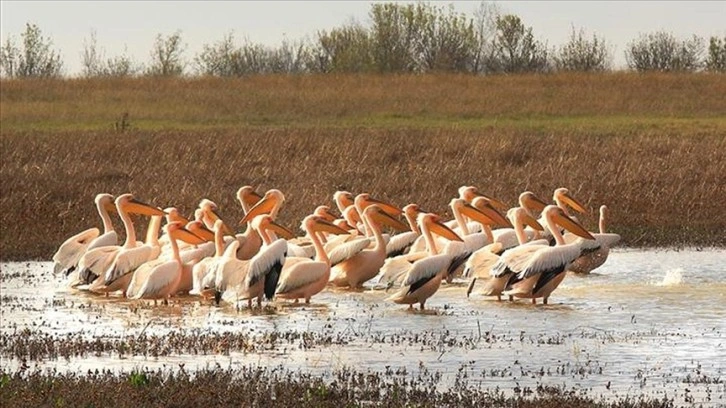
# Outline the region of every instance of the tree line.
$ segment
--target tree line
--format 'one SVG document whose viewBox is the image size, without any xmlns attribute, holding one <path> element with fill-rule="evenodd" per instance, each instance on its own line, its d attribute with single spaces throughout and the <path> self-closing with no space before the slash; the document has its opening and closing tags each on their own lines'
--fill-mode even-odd
<svg viewBox="0 0 726 408">
<path fill-rule="evenodd" d="M 483 2 L 471 16 L 455 11 L 453 7 L 420 2 L 415 4 L 373 3 L 369 12 L 369 24 L 348 23 L 327 31 L 318 31 L 311 40 L 284 40 L 279 46 L 268 46 L 248 41 L 237 42 L 232 31 L 216 42 L 204 45 L 201 52 L 189 59 L 181 32 L 156 36 L 147 64 L 136 63 L 125 53 L 108 58 L 98 45 L 95 31 L 85 40 L 81 58 L 83 77 L 170 76 L 191 75 L 229 77 L 276 73 L 294 74 L 311 73 L 407 73 L 450 72 L 480 74 L 542 73 L 567 71 L 588 72 L 612 71 L 613 48 L 603 37 L 573 27 L 566 44 L 552 48 L 516 15 L 503 13 L 497 5 Z M 726 73 L 726 39 L 713 36 L 706 40 L 700 37 L 678 38 L 665 30 L 641 35 L 628 43 L 624 52 L 628 69 L 636 71 L 685 72 L 709 71 Z M 63 62 L 51 39 L 45 36 L 37 25 L 28 23 L 18 42 L 10 36 L 0 48 L 0 71 L 5 78 L 59 77 L 63 74 Z"/>
</svg>

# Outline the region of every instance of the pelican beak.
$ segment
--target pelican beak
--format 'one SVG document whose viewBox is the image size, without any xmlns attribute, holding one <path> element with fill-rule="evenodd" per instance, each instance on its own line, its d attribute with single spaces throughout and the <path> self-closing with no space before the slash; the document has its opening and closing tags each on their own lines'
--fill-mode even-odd
<svg viewBox="0 0 726 408">
<path fill-rule="evenodd" d="M 491 225 L 508 227 L 512 228 L 513 227 L 510 221 L 498 211 L 494 208 L 490 201 L 481 206 L 481 208 L 476 208 L 467 203 L 462 207 L 461 212 L 471 218 L 484 224 Z"/>
<path fill-rule="evenodd" d="M 264 198 L 256 203 L 250 210 L 242 219 L 239 224 L 242 225 L 253 219 L 255 217 L 259 215 L 271 213 L 277 203 L 273 195 L 268 197 L 269 198 Z"/>
<path fill-rule="evenodd" d="M 315 221 L 316 229 L 323 232 L 328 232 L 334 234 L 340 235 L 344 235 L 349 234 L 349 232 L 327 221 L 322 218 L 320 218 Z"/>
<path fill-rule="evenodd" d="M 207 214 L 210 219 L 211 219 L 211 223 L 214 224 L 217 220 L 221 220 L 221 217 L 217 209 L 211 209 Z M 222 222 L 222 231 L 224 235 L 234 236 L 234 233 L 226 223 Z"/>
<path fill-rule="evenodd" d="M 321 216 L 325 219 L 330 222 L 333 222 L 336 218 L 336 216 L 329 211 L 331 210 L 326 209 L 322 212 Z"/>
<path fill-rule="evenodd" d="M 574 234 L 586 239 L 594 240 L 595 238 L 580 224 L 563 213 L 555 214 L 554 219 L 557 224 L 566 229 Z"/>
<path fill-rule="evenodd" d="M 205 227 L 201 222 L 195 222 L 191 223 L 187 223 L 187 230 L 188 230 L 195 235 L 209 242 L 214 241 L 215 235 L 214 237 L 214 232 Z"/>
<path fill-rule="evenodd" d="M 409 231 L 410 229 L 404 223 L 393 217 L 387 213 L 383 209 L 379 207 L 379 210 L 374 213 L 374 218 L 379 222 L 387 225 L 399 231 Z"/>
<path fill-rule="evenodd" d="M 139 201 L 135 199 L 131 199 L 125 204 L 125 209 L 130 213 L 152 216 L 163 216 L 165 215 L 164 211 L 160 209 Z"/>
<path fill-rule="evenodd" d="M 350 207 L 347 207 L 352 209 L 347 211 L 349 211 L 349 213 L 348 214 L 352 221 L 357 224 L 362 222 L 360 215 L 354 205 Z"/>
<path fill-rule="evenodd" d="M 529 195 L 531 196 L 527 196 L 523 203 L 525 206 L 525 208 L 533 213 L 541 213 L 547 205 L 544 201 L 533 195 Z"/>
<path fill-rule="evenodd" d="M 113 201 L 109 201 L 111 202 L 104 203 L 103 206 L 106 211 L 111 213 L 111 212 L 113 213 L 117 212 L 117 209 Z"/>
<path fill-rule="evenodd" d="M 463 242 L 462 238 L 452 230 L 444 224 L 439 221 L 434 221 L 429 227 L 431 231 L 444 238 L 448 239 L 452 241 L 458 241 Z"/>
<path fill-rule="evenodd" d="M 179 228 L 170 232 L 172 238 L 194 245 L 198 245 L 202 244 L 206 242 L 203 238 L 200 237 L 183 227 Z"/>
<path fill-rule="evenodd" d="M 581 213 L 586 215 L 587 211 L 582 204 L 568 193 L 562 195 L 562 199 L 564 203 L 565 203 L 571 207 L 576 211 L 580 212 Z"/>
<path fill-rule="evenodd" d="M 337 219 L 334 224 L 338 226 L 343 229 L 350 231 L 351 230 L 355 230 L 356 228 L 350 225 L 346 220 L 342 219 Z"/>
<path fill-rule="evenodd" d="M 263 197 L 261 195 L 254 191 L 253 191 L 243 197 L 245 203 L 251 207 L 255 206 L 258 202 L 262 200 Z"/>
<path fill-rule="evenodd" d="M 525 211 L 523 211 L 524 215 L 523 213 L 521 220 L 525 224 L 538 231 L 544 231 L 544 229 L 542 225 L 533 217 Z"/>
<path fill-rule="evenodd" d="M 389 215 L 394 216 L 394 217 L 400 215 L 403 211 L 399 208 L 391 204 L 374 199 L 369 198 L 365 200 L 365 204 L 366 204 L 364 208 L 370 205 L 377 205 L 384 211 Z"/>
<path fill-rule="evenodd" d="M 500 211 L 507 211 L 509 208 L 509 206 L 501 201 L 489 196 L 483 194 L 478 192 L 474 193 L 478 196 L 485 198 L 492 206 Z"/>
<path fill-rule="evenodd" d="M 273 221 L 270 221 L 265 228 L 276 233 L 275 234 L 287 240 L 294 238 L 293 232 L 277 223 Z"/>
</svg>

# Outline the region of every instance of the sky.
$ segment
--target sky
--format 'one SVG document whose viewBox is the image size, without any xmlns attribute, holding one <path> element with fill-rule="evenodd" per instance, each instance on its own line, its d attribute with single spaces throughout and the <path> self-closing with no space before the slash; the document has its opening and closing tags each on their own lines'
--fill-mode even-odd
<svg viewBox="0 0 726 408">
<path fill-rule="evenodd" d="M 38 24 L 44 35 L 51 38 L 55 49 L 61 52 L 66 74 L 75 75 L 81 72 L 81 52 L 92 31 L 96 32 L 98 45 L 110 57 L 126 53 L 137 62 L 147 62 L 156 34 L 171 34 L 179 30 L 186 45 L 185 55 L 189 61 L 207 44 L 215 43 L 232 31 L 239 43 L 244 39 L 272 46 L 279 45 L 284 38 L 295 40 L 313 37 L 318 30 L 327 30 L 354 20 L 367 25 L 371 1 L 217 1 L 14 1 L 0 0 L 0 35 L 3 45 L 10 35 L 18 44 L 26 22 Z M 518 15 L 526 26 L 532 27 L 534 35 L 551 46 L 558 46 L 566 42 L 573 26 L 602 37 L 612 46 L 615 68 L 625 65 L 624 52 L 628 43 L 642 34 L 662 30 L 684 39 L 694 34 L 706 38 L 713 36 L 726 37 L 726 1 L 496 1 L 502 12 Z M 472 16 L 480 1 L 451 1 L 442 4 L 453 4 L 455 9 Z"/>
</svg>

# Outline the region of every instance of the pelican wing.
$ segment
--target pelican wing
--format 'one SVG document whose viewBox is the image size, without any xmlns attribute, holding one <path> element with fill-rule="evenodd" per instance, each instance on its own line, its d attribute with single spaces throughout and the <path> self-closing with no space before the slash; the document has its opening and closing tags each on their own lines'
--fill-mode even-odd
<svg viewBox="0 0 726 408">
<path fill-rule="evenodd" d="M 491 277 L 497 278 L 513 272 L 517 273 L 523 270 L 527 265 L 527 263 L 533 254 L 539 250 L 545 248 L 549 248 L 549 245 L 523 245 L 511 249 L 503 254 L 495 265 L 491 269 L 490 273 Z"/>
<path fill-rule="evenodd" d="M 78 264 L 81 258 L 88 249 L 93 240 L 98 237 L 100 232 L 98 228 L 91 228 L 73 236 L 64 241 L 52 258 L 55 263 L 54 274 L 71 269 L 74 269 Z"/>
<path fill-rule="evenodd" d="M 140 299 L 146 297 L 153 297 L 164 291 L 176 280 L 181 272 L 181 265 L 176 261 L 169 261 L 156 266 L 152 269 L 138 291 L 133 296 L 134 299 Z"/>
<path fill-rule="evenodd" d="M 452 259 L 450 255 L 444 254 L 436 255 L 429 256 L 414 263 L 404 279 L 401 286 L 410 286 L 422 280 L 427 280 L 448 267 Z"/>
<path fill-rule="evenodd" d="M 266 275 L 273 270 L 276 265 L 279 270 L 284 265 L 286 255 L 288 248 L 288 243 L 283 239 L 279 239 L 268 246 L 264 247 L 251 259 L 248 271 L 244 283 L 245 290 L 255 284 L 261 279 L 265 279 Z"/>
<path fill-rule="evenodd" d="M 208 257 L 212 257 L 215 253 L 215 246 L 214 242 L 207 242 L 200 245 L 195 248 L 191 248 L 181 251 L 180 252 L 180 258 L 184 264 L 189 263 L 195 259 L 202 260 Z M 171 259 L 171 253 L 169 253 L 169 259 Z"/>
<path fill-rule="evenodd" d="M 105 284 L 108 285 L 125 274 L 131 272 L 147 261 L 158 257 L 160 250 L 159 246 L 143 245 L 133 248 L 122 248 L 117 255 L 113 262 L 105 272 Z"/>
<path fill-rule="evenodd" d="M 569 244 L 551 247 L 546 247 L 534 252 L 527 263 L 526 267 L 519 272 L 519 279 L 525 279 L 531 276 L 552 271 L 560 271 L 575 259 L 580 256 L 580 249 L 578 245 Z"/>
<path fill-rule="evenodd" d="M 360 238 L 340 245 L 334 248 L 329 254 L 329 256 L 331 267 L 351 258 L 368 247 L 372 241 L 368 238 Z"/>
<path fill-rule="evenodd" d="M 290 256 L 312 259 L 315 255 L 315 247 L 312 245 L 300 245 L 292 243 L 288 241 L 287 244 L 287 250 Z"/>
<path fill-rule="evenodd" d="M 496 253 L 501 250 L 502 244 L 498 242 L 486 246 L 474 252 L 466 261 L 463 277 L 467 278 L 469 277 L 484 278 L 489 277 L 491 268 L 498 262 L 500 257 Z"/>
<path fill-rule="evenodd" d="M 381 269 L 382 273 L 378 281 L 379 284 L 388 286 L 400 280 L 411 268 L 414 262 L 429 256 L 428 252 L 415 252 L 386 259 Z"/>
<path fill-rule="evenodd" d="M 113 246 L 118 245 L 118 234 L 114 231 L 110 231 L 103 234 L 94 239 L 89 245 L 88 250 L 89 250 L 105 246 Z"/>
<path fill-rule="evenodd" d="M 419 235 L 413 231 L 409 231 L 392 236 L 386 247 L 386 255 L 388 258 L 403 254 L 413 243 Z"/>
<path fill-rule="evenodd" d="M 301 262 L 297 262 L 292 268 L 283 270 L 277 285 L 276 293 L 280 294 L 290 292 L 320 279 L 328 272 L 329 266 L 323 262 L 308 260 Z"/>
</svg>

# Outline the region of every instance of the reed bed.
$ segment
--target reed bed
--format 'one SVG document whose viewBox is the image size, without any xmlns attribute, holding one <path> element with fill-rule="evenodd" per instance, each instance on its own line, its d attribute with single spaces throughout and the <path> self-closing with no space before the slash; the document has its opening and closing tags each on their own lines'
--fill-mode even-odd
<svg viewBox="0 0 726 408">
<path fill-rule="evenodd" d="M 611 230 L 622 234 L 625 246 L 726 246 L 722 205 L 726 200 L 726 114 L 726 76 L 720 75 L 621 74 L 477 77 L 461 75 L 392 76 L 353 75 L 309 76 L 268 76 L 233 79 L 158 79 L 1 81 L 0 109 L 2 145 L 0 212 L 0 260 L 49 259 L 59 244 L 72 234 L 100 224 L 92 200 L 96 193 L 128 193 L 161 207 L 175 206 L 189 216 L 203 197 L 216 201 L 226 222 L 235 226 L 243 213 L 233 194 L 242 185 L 253 185 L 259 192 L 278 187 L 287 197 L 280 220 L 292 229 L 319 204 L 331 204 L 334 191 L 367 192 L 402 206 L 411 202 L 448 216 L 447 205 L 460 185 L 474 185 L 514 206 L 519 193 L 528 189 L 549 200 L 555 187 L 568 187 L 593 213 L 581 219 L 591 229 L 596 229 L 598 205 L 609 204 L 612 214 Z"/>
</svg>

